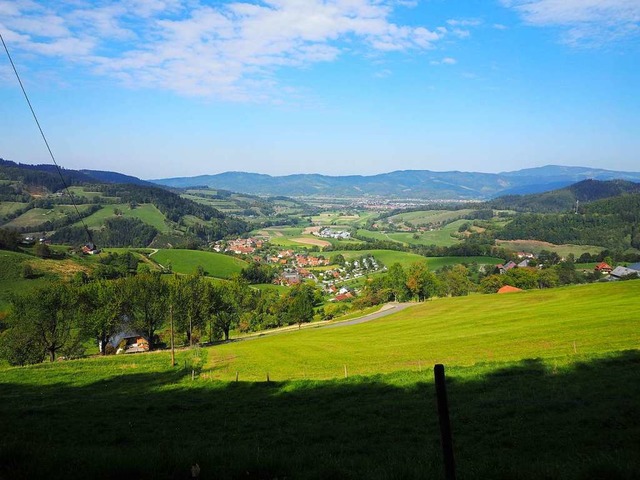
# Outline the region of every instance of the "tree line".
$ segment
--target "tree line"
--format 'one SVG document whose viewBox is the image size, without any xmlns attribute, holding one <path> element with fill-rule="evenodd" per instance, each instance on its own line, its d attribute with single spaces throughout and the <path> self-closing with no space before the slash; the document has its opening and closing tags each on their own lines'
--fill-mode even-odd
<svg viewBox="0 0 640 480">
<path fill-rule="evenodd" d="M 55 282 L 12 297 L 9 315 L 0 322 L 0 356 L 14 366 L 40 362 L 47 358 L 52 361 L 61 356 L 72 358 L 84 355 L 88 343 L 96 342 L 102 355 L 113 353 L 117 346 L 109 345 L 109 340 L 121 331 L 135 331 L 146 335 L 151 348 L 166 346 L 168 335 L 167 328 L 173 323 L 179 342 L 190 345 L 228 339 L 234 329 L 244 332 L 310 322 L 314 315 L 314 310 L 322 301 L 321 292 L 311 284 L 299 285 L 282 294 L 272 290 L 261 291 L 250 287 L 247 281 L 240 276 L 216 285 L 200 274 L 163 276 L 156 271 L 113 279 L 89 279 L 84 275 L 77 275 L 71 282 Z"/>
</svg>

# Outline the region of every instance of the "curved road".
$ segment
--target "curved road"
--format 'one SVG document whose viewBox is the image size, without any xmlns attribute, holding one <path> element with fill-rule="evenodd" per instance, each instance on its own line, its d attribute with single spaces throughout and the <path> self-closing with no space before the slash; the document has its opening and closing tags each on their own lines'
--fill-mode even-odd
<svg viewBox="0 0 640 480">
<path fill-rule="evenodd" d="M 388 303 L 377 312 L 367 315 L 350 320 L 319 326 L 318 328 L 332 328 L 353 325 L 363 323 L 396 313 L 416 304 L 414 303 Z"/>
</svg>

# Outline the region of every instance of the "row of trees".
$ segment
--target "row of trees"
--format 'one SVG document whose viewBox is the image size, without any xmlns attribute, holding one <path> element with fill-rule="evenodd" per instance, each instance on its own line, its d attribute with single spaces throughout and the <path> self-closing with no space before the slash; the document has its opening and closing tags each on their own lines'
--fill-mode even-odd
<svg viewBox="0 0 640 480">
<path fill-rule="evenodd" d="M 158 333 L 163 332 L 167 336 L 167 329 L 172 322 L 179 338 L 187 344 L 192 345 L 206 338 L 210 342 L 223 338 L 228 341 L 232 329 L 247 331 L 312 321 L 315 308 L 322 300 L 321 293 L 312 285 L 300 285 L 283 294 L 272 291 L 262 292 L 250 287 L 246 280 L 239 276 L 217 285 L 201 275 L 163 277 L 157 273 L 144 273 L 139 275 L 109 280 L 100 279 L 86 283 L 54 283 L 12 298 L 10 314 L 0 326 L 0 355 L 14 365 L 40 362 L 47 356 L 52 362 L 59 355 L 71 358 L 85 354 L 83 346 L 92 340 L 96 341 L 102 354 L 110 352 L 108 341 L 122 330 L 133 330 L 145 335 L 153 348 L 163 343 Z"/>
</svg>

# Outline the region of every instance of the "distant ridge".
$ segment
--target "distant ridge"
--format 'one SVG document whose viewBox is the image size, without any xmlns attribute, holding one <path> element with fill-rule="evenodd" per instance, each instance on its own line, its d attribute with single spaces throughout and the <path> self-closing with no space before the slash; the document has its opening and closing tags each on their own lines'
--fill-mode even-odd
<svg viewBox="0 0 640 480">
<path fill-rule="evenodd" d="M 204 185 L 214 188 L 259 195 L 367 197 L 410 198 L 441 200 L 485 200 L 508 194 L 512 195 L 538 193 L 556 189 L 587 179 L 604 180 L 620 179 L 635 182 L 640 182 L 640 172 L 622 172 L 586 167 L 549 166 L 539 167 L 495 174 L 474 172 L 437 172 L 426 170 L 405 170 L 367 176 L 360 175 L 332 176 L 317 174 L 300 174 L 281 176 L 241 172 L 227 172 L 219 174 L 149 180 L 156 184 L 177 188 L 185 188 Z"/>
</svg>

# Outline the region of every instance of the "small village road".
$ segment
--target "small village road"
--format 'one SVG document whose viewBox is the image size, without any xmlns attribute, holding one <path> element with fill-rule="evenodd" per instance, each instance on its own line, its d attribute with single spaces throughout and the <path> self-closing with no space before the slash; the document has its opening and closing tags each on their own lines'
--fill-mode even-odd
<svg viewBox="0 0 640 480">
<path fill-rule="evenodd" d="M 350 320 L 322 325 L 317 328 L 335 328 L 363 323 L 396 313 L 416 304 L 414 303 L 390 303 L 385 305 L 382 309 L 377 312 L 367 315 Z"/>
<path fill-rule="evenodd" d="M 313 328 L 315 329 L 343 327 L 363 323 L 387 316 L 396 313 L 416 304 L 417 303 L 397 303 L 393 302 L 385 305 L 377 312 L 349 320 L 335 322 L 329 321 L 324 321 L 306 324 L 302 326 L 301 330 Z M 258 332 L 241 337 L 233 338 L 231 342 L 252 340 L 269 336 L 286 333 L 294 332 L 300 330 L 297 326 L 293 325 L 292 326 L 284 327 L 277 329 Z"/>
</svg>

